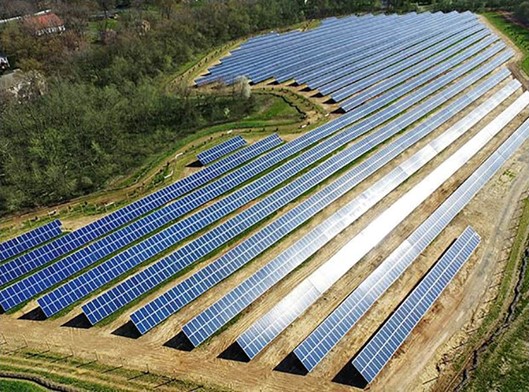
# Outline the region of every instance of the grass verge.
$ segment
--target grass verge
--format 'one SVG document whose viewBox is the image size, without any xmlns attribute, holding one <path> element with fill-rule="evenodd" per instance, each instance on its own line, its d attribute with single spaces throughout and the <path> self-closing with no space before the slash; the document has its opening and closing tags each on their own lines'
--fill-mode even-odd
<svg viewBox="0 0 529 392">
<path fill-rule="evenodd" d="M 521 62 L 521 68 L 526 75 L 529 76 L 529 30 L 520 25 L 514 23 L 510 21 L 504 16 L 498 12 L 485 12 L 483 14 L 489 22 L 509 38 L 523 53 L 523 58 Z"/>
</svg>

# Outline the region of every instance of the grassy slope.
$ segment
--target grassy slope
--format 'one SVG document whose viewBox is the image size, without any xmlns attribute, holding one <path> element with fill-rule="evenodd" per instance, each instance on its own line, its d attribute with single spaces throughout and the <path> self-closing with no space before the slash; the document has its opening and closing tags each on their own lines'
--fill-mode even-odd
<svg viewBox="0 0 529 392">
<path fill-rule="evenodd" d="M 489 22 L 501 31 L 523 52 L 524 56 L 522 60 L 521 67 L 525 74 L 529 76 L 529 30 L 521 26 L 508 21 L 504 16 L 497 12 L 487 12 L 483 14 Z"/>
<path fill-rule="evenodd" d="M 35 384 L 30 382 L 16 380 L 4 379 L 0 379 L 0 391 L 7 392 L 40 392 L 46 391 L 48 390 Z"/>
<path fill-rule="evenodd" d="M 529 274 L 526 274 L 522 288 L 522 294 L 515 314 L 517 315 L 508 331 L 496 340 L 483 355 L 471 382 L 467 386 L 466 391 L 490 391 L 515 392 L 529 390 Z M 513 245 L 508 263 L 509 269 L 514 269 L 521 255 L 527 240 L 526 235 L 529 224 L 529 201 L 526 201 L 523 215 L 521 219 L 517 237 Z M 497 319 L 500 315 L 500 307 L 508 296 L 506 289 L 512 285 L 503 283 L 497 300 L 485 322 L 490 319 Z M 506 271 L 507 277 L 518 271 Z"/>
</svg>

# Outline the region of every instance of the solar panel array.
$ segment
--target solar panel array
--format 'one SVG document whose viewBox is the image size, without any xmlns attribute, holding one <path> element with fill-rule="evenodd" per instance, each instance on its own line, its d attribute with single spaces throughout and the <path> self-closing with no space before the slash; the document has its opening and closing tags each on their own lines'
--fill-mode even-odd
<svg viewBox="0 0 529 392">
<path fill-rule="evenodd" d="M 324 95 L 328 95 L 345 87 L 361 80 L 375 74 L 382 75 L 382 71 L 391 67 L 395 69 L 405 69 L 403 60 L 408 58 L 411 60 L 415 59 L 415 55 L 419 54 L 426 49 L 443 42 L 443 40 L 457 38 L 463 34 L 466 36 L 485 30 L 484 26 L 474 21 L 470 24 L 466 21 L 463 23 L 454 25 L 453 28 L 445 33 L 428 35 L 426 41 L 423 34 L 418 35 L 416 40 L 412 41 L 413 45 L 407 40 L 400 45 L 397 43 L 393 44 L 384 51 L 373 56 L 367 57 L 356 63 L 357 70 L 351 73 L 348 66 L 331 74 L 325 74 L 317 78 L 313 77 L 309 79 L 308 85 L 312 88 L 317 87 L 319 92 Z"/>
<path fill-rule="evenodd" d="M 61 234 L 61 223 L 59 220 L 55 220 L 44 225 L 4 242 L 0 243 L 0 261 L 4 261 L 19 254 L 44 243 Z"/>
<path fill-rule="evenodd" d="M 307 277 L 276 305 L 249 328 L 236 341 L 249 358 L 253 358 L 347 272 L 373 249 L 439 187 L 453 175 L 524 109 L 529 105 L 529 91 L 525 93 L 455 153 L 433 170 L 420 182 L 382 213 L 371 221 L 365 228 L 322 265 Z M 402 178 L 407 178 L 438 153 L 438 146 L 434 144 L 428 146 L 392 171 L 385 179 L 379 182 L 365 194 L 356 199 L 356 203 L 366 204 L 383 192 L 386 187 L 392 187 L 394 183 L 400 183 Z"/>
<path fill-rule="evenodd" d="M 327 64 L 346 64 L 353 70 L 352 59 L 357 59 L 359 55 L 380 46 L 387 46 L 386 36 L 395 36 L 399 40 L 401 34 L 405 35 L 402 39 L 408 38 L 411 33 L 417 34 L 421 29 L 425 35 L 433 31 L 448 31 L 450 26 L 462 21 L 477 21 L 471 13 L 451 13 L 446 15 L 439 13 L 434 14 L 425 13 L 399 16 L 393 15 L 381 17 L 368 16 L 344 18 L 331 25 L 323 25 L 311 31 L 292 33 L 277 36 L 271 43 L 264 40 L 260 44 L 249 47 L 242 46 L 239 50 L 234 51 L 219 64 L 210 70 L 211 74 L 197 80 L 198 85 L 218 80 L 232 83 L 237 76 L 244 75 L 256 83 L 275 76 L 281 81 L 302 78 L 307 73 L 317 68 L 324 69 Z M 336 37 L 341 34 L 349 37 L 336 46 Z"/>
<path fill-rule="evenodd" d="M 244 227 L 237 220 L 245 221 L 246 228 L 251 227 L 265 216 L 262 211 L 266 211 L 269 215 L 276 210 L 266 206 L 256 205 L 235 218 L 236 226 L 232 220 L 220 229 L 208 233 L 182 248 L 167 258 L 163 259 L 99 296 L 83 306 L 83 311 L 92 323 L 97 323 L 139 296 L 144 294 L 187 266 L 205 256 L 219 246 L 226 243 L 237 235 L 242 233 Z M 280 183 L 273 182 L 272 178 L 279 178 L 283 181 L 289 176 L 301 171 L 314 162 L 319 160 L 340 146 L 365 133 L 374 126 L 382 123 L 404 110 L 406 106 L 400 107 L 395 103 L 379 113 L 378 116 L 367 119 L 343 133 L 335 136 L 296 158 L 292 161 L 266 175 L 256 182 L 259 187 L 266 186 L 271 189 Z M 410 105 L 417 102 L 441 88 L 453 79 L 485 61 L 488 57 L 484 56 L 456 68 L 437 80 L 431 85 L 418 90 L 418 92 L 404 101 L 404 105 Z M 132 250 L 120 273 L 129 269 L 136 265 L 139 256 L 136 251 Z M 343 116 L 331 123 L 333 128 L 342 122 L 348 123 L 366 114 L 364 110 L 357 115 L 350 117 Z M 73 291 L 65 290 L 58 297 L 54 298 L 54 303 L 63 302 L 63 297 L 72 297 Z M 241 197 L 247 198 L 257 191 L 252 188 L 240 190 Z M 94 272 L 95 278 L 87 279 L 90 289 L 102 279 Z M 505 60 L 501 56 L 494 61 L 502 61 L 498 64 L 488 64 L 494 69 Z M 171 232 L 172 240 L 176 241 L 182 238 L 175 233 Z M 116 274 L 110 274 L 107 270 L 104 279 L 115 278 Z M 167 242 L 167 234 L 158 234 Z M 252 213 L 260 219 L 251 218 Z M 511 56 L 511 53 L 505 53 L 504 56 Z M 329 124 L 319 127 L 325 129 Z M 232 198 L 239 198 L 238 194 Z M 185 227 L 190 226 L 187 221 Z M 364 149 L 363 153 L 369 151 Z"/>
<path fill-rule="evenodd" d="M 391 316 L 376 333 L 362 350 L 357 354 L 352 363 L 356 369 L 368 383 L 372 382 L 377 375 L 384 367 L 442 293 L 467 261 L 480 243 L 481 237 L 469 226 L 425 276 L 417 286 L 398 307 Z"/>
<path fill-rule="evenodd" d="M 115 231 L 109 235 L 26 277 L 1 290 L 0 291 L 0 305 L 4 310 L 8 310 L 18 305 L 87 267 L 131 244 L 199 206 L 207 201 L 205 197 L 209 194 L 211 198 L 230 189 L 224 182 L 227 176 L 209 182 L 206 186 L 196 190 L 184 197 L 144 217 L 129 225 Z M 218 171 L 220 165 L 221 170 L 236 167 L 241 163 L 245 162 L 282 143 L 281 139 L 274 134 L 235 154 L 220 161 L 197 173 L 211 174 L 211 169 Z M 227 175 L 233 177 L 240 173 L 244 176 L 248 175 L 247 166 L 252 165 L 252 161 Z M 29 270 L 24 265 L 20 266 L 15 266 L 19 272 Z M 124 254 L 120 253 L 114 259 L 123 260 Z M 137 245 L 135 249 L 145 246 L 145 240 Z M 199 186 L 201 177 L 197 182 L 192 186 Z M 193 175 L 181 181 L 189 179 Z"/>
<path fill-rule="evenodd" d="M 242 147 L 246 145 L 246 141 L 240 136 L 236 136 L 210 149 L 204 151 L 198 154 L 197 153 L 197 157 L 202 164 L 206 165 L 214 161 L 219 159 L 224 156 L 233 152 Z"/>
<path fill-rule="evenodd" d="M 103 317 L 116 310 L 161 282 L 231 239 L 290 201 L 302 194 L 347 164 L 351 162 L 373 148 L 375 144 L 371 142 L 362 144 L 334 157 L 292 183 L 212 231 L 205 234 L 193 243 L 187 245 L 173 254 L 148 268 L 136 276 L 102 296 L 107 299 L 96 299 L 92 302 L 101 301 L 97 306 L 91 302 L 84 307 L 87 311 L 87 317 L 94 322 L 98 322 Z M 283 181 L 292 176 L 302 171 L 314 162 L 320 160 L 328 154 L 384 122 L 386 117 L 381 114 L 378 118 L 367 119 L 335 136 L 330 138 L 294 159 L 264 176 L 257 183 L 242 189 L 231 196 L 232 199 L 249 197 L 256 192 L 257 185 L 265 190 L 277 186 L 279 180 Z M 400 106 L 396 104 L 386 109 L 386 113 L 395 113 L 398 109 L 403 110 L 412 103 L 407 101 L 407 106 Z M 191 223 L 182 221 L 182 225 L 189 230 L 195 218 L 191 218 Z M 64 288 L 64 295 L 71 296 L 73 290 Z M 119 294 L 120 299 L 112 298 L 113 291 Z M 181 238 L 173 237 L 173 241 Z M 72 283 L 72 288 L 78 286 Z"/>
<path fill-rule="evenodd" d="M 499 168 L 503 163 L 522 142 L 528 135 L 529 122 L 526 122 L 462 185 L 434 212 L 359 285 L 334 312 L 330 315 L 298 346 L 294 352 L 308 371 L 312 370 L 359 320 L 385 291 L 395 282 L 426 248 L 449 224 Z"/>
<path fill-rule="evenodd" d="M 203 269 L 132 314 L 131 319 L 141 333 L 145 333 L 160 322 L 250 261 L 269 247 L 294 230 L 324 208 L 349 191 L 360 182 L 367 178 L 419 140 L 424 137 L 496 85 L 510 73 L 504 69 L 473 90 L 471 94 L 462 97 L 413 130 L 409 131 L 395 142 L 368 158 L 330 185 L 319 191 L 249 238 Z M 387 124 L 381 129 L 359 143 L 371 144 L 385 140 L 423 116 L 429 110 L 436 107 L 466 88 L 466 83 L 458 83 L 449 91 L 438 94 L 396 120 Z M 518 82 L 513 81 L 502 93 L 507 94 L 521 87 Z"/>
<path fill-rule="evenodd" d="M 131 221 L 160 207 L 174 199 L 187 193 L 231 170 L 252 159 L 282 142 L 276 135 L 269 138 L 261 143 L 257 143 L 206 168 L 145 197 L 102 218 L 43 246 L 14 259 L 0 266 L 0 286 L 8 283 L 52 261 L 57 258 L 67 254 L 97 238 L 106 234 Z"/>
<path fill-rule="evenodd" d="M 378 267 L 355 290 L 327 319 L 296 348 L 295 354 L 308 371 L 312 370 L 367 311 L 376 301 L 404 272 L 409 265 L 413 262 L 456 216 L 459 211 L 455 205 L 447 208 L 437 210 L 411 235 Z M 501 103 L 508 95 L 501 95 L 505 89 L 474 110 L 474 116 L 470 117 L 473 123 L 488 114 L 492 108 Z M 467 123 L 468 119 L 463 119 L 460 123 Z"/>
<path fill-rule="evenodd" d="M 529 92 L 517 97 L 521 86 L 503 66 L 515 54 L 472 13 L 428 13 L 399 15 L 367 15 L 325 19 L 315 30 L 268 34 L 248 40 L 195 82 L 199 85 L 219 80 L 231 84 L 242 74 L 256 84 L 273 78 L 278 83 L 294 83 L 303 91 L 310 90 L 342 109 L 342 115 L 286 143 L 275 134 L 249 146 L 239 135 L 196 155 L 205 168 L 80 229 L 60 237 L 60 222 L 56 221 L 0 245 L 0 306 L 5 312 L 34 298 L 48 318 L 88 298 L 80 307 L 92 325 L 133 304 L 172 279 L 178 282 L 129 314 L 132 322 L 143 335 L 277 244 L 331 205 L 335 211 L 271 260 L 263 260 L 263 265 L 240 282 L 226 282 L 232 289 L 223 293 L 182 327 L 182 331 L 194 347 L 200 345 L 387 196 L 509 100 L 512 104 L 401 197 L 374 219 L 332 257 L 318 267 L 235 340 L 251 360 L 381 242 L 417 208 L 529 106 Z M 529 119 L 477 170 L 296 347 L 293 354 L 309 372 L 314 369 L 443 230 L 521 144 L 529 137 Z M 389 360 L 480 241 L 478 235 L 468 228 L 355 358 L 352 363 L 369 383 Z M 342 207 L 332 205 L 370 178 L 371 182 Z M 214 259 L 187 276 L 178 277 L 208 257 Z M 455 123 L 440 131 L 449 120 Z M 380 169 L 393 165 L 379 175 Z"/>
<path fill-rule="evenodd" d="M 281 279 L 293 270 L 317 251 L 331 239 L 353 222 L 379 200 L 384 196 L 383 188 L 378 192 L 367 190 L 328 219 L 316 227 L 273 260 L 267 264 L 184 326 L 183 331 L 194 345 L 198 345 L 217 331 L 231 319 Z M 391 185 L 391 183 L 380 180 L 381 185 Z M 333 276 L 332 272 L 325 271 L 329 276 Z M 392 189 L 388 186 L 387 193 Z"/>
</svg>

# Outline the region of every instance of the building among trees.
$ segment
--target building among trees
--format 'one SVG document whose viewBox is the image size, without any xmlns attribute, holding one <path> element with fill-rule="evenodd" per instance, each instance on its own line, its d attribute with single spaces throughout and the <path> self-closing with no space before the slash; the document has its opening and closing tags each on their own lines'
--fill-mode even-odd
<svg viewBox="0 0 529 392">
<path fill-rule="evenodd" d="M 27 16 L 23 18 L 23 22 L 26 27 L 30 29 L 35 36 L 39 36 L 55 34 L 61 33 L 65 31 L 65 27 L 64 23 L 61 18 L 54 13 L 50 12 L 44 14 L 31 16 Z"/>
</svg>

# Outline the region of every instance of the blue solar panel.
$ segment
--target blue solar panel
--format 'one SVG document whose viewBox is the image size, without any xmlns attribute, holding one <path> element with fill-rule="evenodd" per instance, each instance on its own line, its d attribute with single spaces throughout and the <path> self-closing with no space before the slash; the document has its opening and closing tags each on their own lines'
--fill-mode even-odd
<svg viewBox="0 0 529 392">
<path fill-rule="evenodd" d="M 363 142 L 355 149 L 350 149 L 316 168 L 291 184 L 259 203 L 251 207 L 236 217 L 207 233 L 195 241 L 185 246 L 166 258 L 161 260 L 82 307 L 90 321 L 97 322 L 139 296 L 155 287 L 185 267 L 205 256 L 219 246 L 226 243 L 262 219 L 290 201 L 299 196 L 349 162 L 358 158 L 373 147 L 373 142 Z M 327 140 L 298 157 L 268 174 L 257 182 L 262 189 L 271 189 L 289 177 L 294 175 L 355 138 L 384 123 L 389 118 L 381 115 L 376 118 L 369 118 L 359 123 L 346 131 Z M 233 196 L 246 201 L 249 196 L 253 197 L 257 187 L 252 185 L 237 192 Z M 71 297 L 79 285 L 72 282 L 72 287 L 63 290 L 59 298 L 62 302 L 64 297 Z M 127 257 L 127 267 L 131 268 L 138 263 L 137 251 L 129 250 L 134 256 Z M 171 237 L 172 242 L 182 239 L 178 234 L 182 229 L 170 233 L 160 233 L 161 238 Z M 403 110 L 407 107 L 396 104 L 387 110 L 389 117 L 397 110 Z M 195 233 L 192 222 L 183 221 L 182 226 Z M 242 203 L 235 204 L 231 199 L 229 202 L 233 208 L 241 207 Z M 116 276 L 109 273 L 105 267 L 107 277 Z M 100 273 L 93 271 L 98 281 Z M 92 286 L 95 279 L 89 279 Z M 411 105 L 415 102 L 411 101 L 406 104 Z M 123 263 L 119 272 L 123 272 Z M 53 302 L 59 302 L 56 297 Z M 226 213 L 234 210 L 230 209 Z"/>
<path fill-rule="evenodd" d="M 331 225 L 325 225 L 312 231 L 288 251 L 281 255 L 274 261 L 270 263 L 240 285 L 185 326 L 183 330 L 193 343 L 197 345 L 201 343 L 247 306 L 260 296 L 264 292 L 298 266 L 326 243 L 326 238 L 332 238 L 325 233 L 332 229 Z M 488 64 L 462 80 L 467 83 L 474 77 L 474 81 L 486 75 L 495 68 L 490 69 Z M 350 215 L 354 213 L 354 209 L 342 216 L 337 216 L 343 220 L 346 226 L 350 223 Z M 416 91 L 418 96 L 422 96 L 420 91 Z"/>
<path fill-rule="evenodd" d="M 336 63 L 326 69 L 319 69 L 306 74 L 296 79 L 300 83 L 305 83 L 312 89 L 328 86 L 332 83 L 337 87 L 341 88 L 356 81 L 369 76 L 383 69 L 391 64 L 395 64 L 433 44 L 441 41 L 457 33 L 466 29 L 474 29 L 476 25 L 485 28 L 477 22 L 465 20 L 465 21 L 457 23 L 450 29 L 444 33 L 435 28 L 431 30 L 420 29 L 413 34 L 406 38 L 392 42 L 382 46 L 381 50 L 376 50 L 379 48 L 373 48 L 358 59 L 350 57 Z"/>
<path fill-rule="evenodd" d="M 6 260 L 28 250 L 44 243 L 61 234 L 61 223 L 58 219 L 16 237 L 7 241 L 0 243 L 0 261 Z"/>
<path fill-rule="evenodd" d="M 257 53 L 253 52 L 242 59 L 240 53 L 234 53 L 218 66 L 211 70 L 212 77 L 207 80 L 214 80 L 220 76 L 225 77 L 232 78 L 239 75 L 251 74 L 255 72 L 261 73 L 265 70 L 272 69 L 281 65 L 286 61 L 293 62 L 295 57 L 300 58 L 306 58 L 310 53 L 314 53 L 317 48 L 324 49 L 328 47 L 327 43 L 332 41 L 337 35 L 341 34 L 349 36 L 356 42 L 362 38 L 367 32 L 371 32 L 377 27 L 367 18 L 358 18 L 355 20 L 351 20 L 341 26 L 328 30 L 322 33 L 315 30 L 295 36 L 294 39 L 281 43 L 281 45 L 275 45 L 271 48 L 264 48 Z M 408 15 L 402 18 L 398 18 L 395 16 L 386 16 L 378 19 L 379 30 L 383 25 L 387 25 L 392 21 L 403 19 L 411 19 L 417 17 L 413 15 Z M 273 60 L 276 59 L 275 67 Z"/>
<path fill-rule="evenodd" d="M 246 145 L 246 141 L 240 136 L 236 136 L 210 149 L 204 151 L 198 154 L 197 153 L 197 157 L 202 164 L 206 165 Z"/>
<path fill-rule="evenodd" d="M 470 159 L 476 154 L 529 104 L 529 92 L 526 92 L 461 148 L 431 172 L 419 183 L 377 217 L 326 262 L 313 272 L 275 306 L 248 329 L 236 340 L 239 345 L 249 358 L 254 357 L 348 271 L 372 250 L 423 202 Z M 365 204 L 377 195 L 384 192 L 391 182 L 397 182 L 413 173 L 440 150 L 441 144 L 428 146 L 399 166 L 384 179 L 378 182 L 370 192 L 357 198 L 353 203 L 360 203 L 359 207 Z M 373 298 L 374 292 L 365 298 Z M 344 224 L 340 219 L 339 224 Z"/>
<path fill-rule="evenodd" d="M 462 29 L 471 28 L 480 23 L 474 19 L 466 19 L 448 21 L 452 28 L 447 28 L 447 21 L 441 20 L 431 23 L 427 22 L 414 28 L 406 34 L 399 35 L 389 42 L 383 43 L 367 50 L 360 56 L 351 56 L 348 52 L 341 58 L 325 67 L 318 68 L 308 72 L 304 72 L 296 77 L 297 83 L 305 83 L 312 89 L 325 85 L 335 80 L 342 79 L 346 79 L 350 74 L 363 71 L 366 72 L 373 69 L 372 73 L 376 72 L 386 66 L 388 62 L 394 63 L 404 58 L 401 54 L 407 55 L 411 51 L 423 47 L 428 43 L 434 43 L 446 38 L 458 32 Z M 363 73 L 362 78 L 371 74 L 369 73 Z M 339 87 L 345 87 L 346 83 Z M 442 29 L 443 25 L 446 29 Z"/>
<path fill-rule="evenodd" d="M 371 110 L 383 106 L 399 97 L 403 96 L 423 85 L 430 80 L 438 77 L 437 81 L 445 80 L 447 78 L 454 80 L 458 77 L 466 73 L 499 53 L 505 46 L 503 43 L 499 43 L 470 59 L 469 58 L 473 50 L 472 49 L 454 57 L 447 62 L 435 67 L 424 73 L 402 84 L 395 89 L 388 91 L 377 98 L 364 104 L 365 95 L 360 98 L 354 97 L 341 104 L 341 108 L 346 111 L 356 110 Z M 501 64 L 513 55 L 512 51 L 508 50 L 492 61 L 497 62 L 499 58 Z M 450 69 L 458 64 L 458 66 L 454 68 L 447 74 Z"/>
<path fill-rule="evenodd" d="M 258 144 L 255 148 L 250 147 L 235 153 L 216 163 L 202 170 L 172 184 L 108 215 L 92 223 L 36 249 L 0 266 L 0 286 L 8 283 L 35 269 L 47 264 L 57 258 L 69 253 L 95 239 L 131 221 L 160 207 L 174 199 L 189 192 L 234 168 L 238 167 L 241 163 L 254 158 L 263 152 Z"/>
<path fill-rule="evenodd" d="M 367 159 L 336 181 L 307 199 L 218 259 L 151 302 L 132 314 L 131 319 L 141 333 L 145 333 L 219 282 L 224 279 L 312 217 L 317 213 L 350 190 L 419 140 L 427 135 L 461 110 L 476 100 L 510 74 L 507 70 L 503 70 L 475 88 L 470 95 L 465 95 L 396 141 Z M 448 99 L 468 87 L 468 82 L 463 81 L 449 91 L 445 91 L 420 105 L 387 125 L 364 140 L 366 144 L 380 143 L 411 124 L 429 111 L 444 103 Z M 520 87 L 519 82 L 512 82 L 504 92 L 513 91 Z"/>
<path fill-rule="evenodd" d="M 223 201 L 186 220 L 163 231 L 135 246 L 119 254 L 95 269 L 59 288 L 39 301 L 47 315 L 53 314 L 86 295 L 92 291 L 122 274 L 131 268 L 147 260 L 191 234 L 219 219 L 259 194 L 278 185 L 289 176 L 294 174 L 331 152 L 338 146 L 367 131 L 373 126 L 382 123 L 388 119 L 380 115 L 378 119 L 367 122 L 357 128 L 355 133 L 343 134 L 321 144 L 311 151 L 311 155 L 305 154 L 288 163 L 284 168 L 277 169 L 267 175 L 254 184 L 254 190 L 250 193 L 246 188 L 232 195 Z M 20 301 L 34 294 L 36 289 L 42 290 L 43 283 L 31 284 L 25 282 L 14 287 L 8 288 L 4 294 L 5 298 L 0 301 L 4 306 L 14 306 L 14 301 Z M 47 271 L 42 272 L 46 285 L 50 288 L 50 280 L 57 284 L 57 276 L 64 280 L 64 270 L 71 274 L 80 270 L 79 263 L 73 265 L 63 266 L 59 268 L 52 267 Z M 345 116 L 320 128 L 331 131 L 342 124 L 346 124 L 356 119 L 356 117 L 349 118 Z M 267 169 L 275 162 L 269 158 L 265 161 Z M 191 263 L 197 259 L 187 257 L 186 264 Z M 188 198 L 194 203 L 196 198 L 192 193 Z M 118 309 L 120 304 L 114 301 L 113 309 Z M 147 290 L 144 286 L 138 286 L 137 290 Z M 248 175 L 249 170 L 244 170 L 244 175 Z M 156 284 L 161 282 L 154 281 L 149 284 Z M 123 289 L 119 285 L 116 291 Z M 21 297 L 21 292 L 28 293 Z M 203 218 L 209 214 L 209 219 Z M 110 306 L 105 309 L 110 312 Z M 285 156 L 277 156 L 278 159 Z M 146 275 L 149 270 L 144 271 Z M 414 103 L 410 101 L 408 105 Z M 112 273 L 107 272 L 112 269 Z"/>
<path fill-rule="evenodd" d="M 441 294 L 474 252 L 481 240 L 480 236 L 469 226 L 425 276 L 417 286 L 398 307 L 392 315 L 372 337 L 365 347 L 356 355 L 352 363 L 357 370 L 368 383 L 372 382 L 376 376 L 386 365 L 397 350 L 404 342 Z"/>
<path fill-rule="evenodd" d="M 380 35 L 384 27 L 402 23 L 407 20 L 411 22 L 419 17 L 415 15 L 406 15 L 400 19 L 393 15 L 379 18 L 376 26 L 367 18 L 359 18 L 355 24 L 350 24 L 344 28 L 333 29 L 318 38 L 304 34 L 298 35 L 295 40 L 277 45 L 272 49 L 266 49 L 242 59 L 235 53 L 228 59 L 233 60 L 228 64 L 224 63 L 211 70 L 211 76 L 207 78 L 208 81 L 215 80 L 220 76 L 228 80 L 238 75 L 247 75 L 253 78 L 264 77 L 265 79 L 270 76 L 272 71 L 284 64 L 292 63 L 296 60 L 301 61 L 309 59 L 312 54 L 318 54 L 317 49 L 324 51 L 335 47 L 328 44 L 341 35 L 350 37 L 349 41 L 360 43 L 370 33 L 372 38 L 376 34 Z M 429 15 L 421 15 L 422 19 Z"/>
<path fill-rule="evenodd" d="M 476 21 L 475 16 L 469 13 L 460 14 L 452 13 L 445 15 L 439 13 L 435 14 L 424 13 L 395 16 L 377 17 L 373 19 L 357 18 L 331 27 L 321 33 L 308 32 L 290 35 L 293 39 L 286 38 L 283 43 L 280 35 L 275 37 L 266 47 L 251 47 L 245 50 L 241 49 L 232 52 L 231 56 L 223 59 L 220 64 L 210 69 L 210 74 L 195 81 L 199 85 L 219 80 L 229 84 L 234 82 L 235 78 L 240 75 L 244 75 L 250 78 L 255 83 L 265 80 L 273 76 L 277 76 L 279 81 L 284 81 L 290 78 L 296 79 L 305 75 L 314 76 L 314 72 L 319 68 L 323 71 L 328 65 L 332 66 L 337 62 L 346 62 L 352 58 L 359 59 L 358 55 L 362 53 L 387 44 L 386 36 L 395 36 L 398 44 L 411 32 L 423 31 L 424 35 L 436 29 L 438 34 L 460 22 L 466 21 L 471 22 Z M 337 37 L 342 37 L 340 46 L 335 45 Z"/>
<path fill-rule="evenodd" d="M 417 64 L 410 68 L 387 79 L 385 78 L 394 74 L 394 71 L 399 71 L 408 64 L 412 64 L 416 61 L 414 59 L 422 56 L 416 56 L 394 67 L 390 67 L 381 72 L 359 82 L 348 86 L 331 94 L 331 96 L 337 103 L 357 93 L 358 94 L 346 101 L 342 106 L 345 110 L 350 110 L 358 106 L 372 98 L 384 93 L 391 94 L 390 89 L 418 75 L 420 80 L 427 80 L 443 73 L 449 69 L 463 62 L 479 52 L 494 42 L 498 40 L 498 36 L 490 36 L 486 38 L 474 45 L 469 47 L 469 45 L 488 35 L 488 32 L 480 32 L 467 39 L 434 56 L 428 53 L 427 60 Z M 493 54 L 505 47 L 504 43 L 499 43 L 496 50 Z"/>
<path fill-rule="evenodd" d="M 325 45 L 312 43 L 309 37 L 305 37 L 305 46 L 302 42 L 284 51 L 284 56 L 266 52 L 252 54 L 259 57 L 261 61 L 248 60 L 244 66 L 234 64 L 238 56 L 231 56 L 231 68 L 220 65 L 212 70 L 212 74 L 206 81 L 215 80 L 219 75 L 229 82 L 235 75 L 246 74 L 255 81 L 263 80 L 281 71 L 281 66 L 289 68 L 299 68 L 317 63 L 317 59 L 323 58 L 337 52 L 336 44 Z M 427 29 L 428 23 L 436 19 L 435 15 L 425 14 L 418 15 L 406 15 L 402 17 L 391 16 L 384 18 L 377 18 L 374 24 L 372 20 L 363 28 L 357 29 L 355 34 L 332 31 L 329 35 L 330 41 L 335 40 L 339 36 L 345 37 L 340 47 L 345 52 L 349 52 L 354 55 L 365 50 L 370 47 L 377 46 L 389 35 L 395 35 L 396 30 L 402 33 L 419 26 Z M 356 53 L 350 50 L 354 45 Z M 446 16 L 447 20 L 453 16 Z M 276 61 L 280 58 L 284 61 Z"/>
<path fill-rule="evenodd" d="M 59 282 L 89 266 L 158 229 L 197 207 L 208 198 L 213 198 L 229 190 L 230 186 L 224 181 L 231 178 L 233 187 L 236 179 L 242 175 L 242 181 L 249 175 L 246 167 L 251 167 L 254 172 L 258 172 L 259 168 L 253 165 L 254 161 L 190 194 L 182 199 L 140 219 L 85 247 L 0 291 L 0 304 L 6 311 Z M 277 135 L 273 135 L 208 167 L 218 170 L 219 164 L 221 168 L 236 167 L 242 162 L 247 161 L 268 150 L 281 144 L 282 140 Z"/>
</svg>

